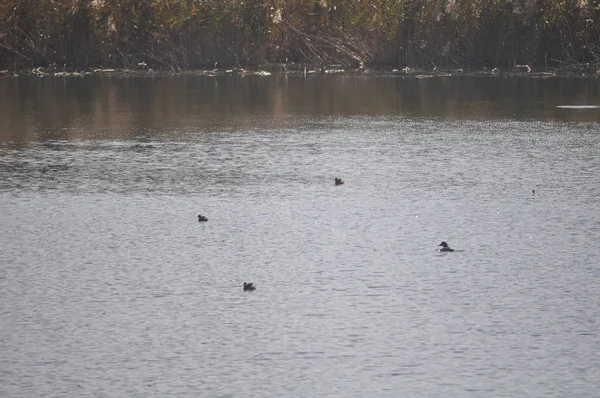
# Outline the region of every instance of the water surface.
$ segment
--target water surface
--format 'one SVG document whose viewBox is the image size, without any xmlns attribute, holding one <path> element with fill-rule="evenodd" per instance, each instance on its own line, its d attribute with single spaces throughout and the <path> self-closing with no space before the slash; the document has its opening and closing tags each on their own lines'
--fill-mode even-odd
<svg viewBox="0 0 600 398">
<path fill-rule="evenodd" d="M 600 140 L 597 110 L 555 108 L 561 104 L 599 104 L 595 83 L 582 80 L 527 84 L 512 91 L 494 80 L 492 87 L 505 87 L 502 96 L 483 89 L 481 81 L 0 80 L 0 87 L 26 85 L 10 97 L 5 90 L 0 119 L 0 396 L 596 396 L 600 387 L 600 263 L 595 241 L 600 232 Z M 559 84 L 559 99 L 531 94 L 528 84 Z M 456 249 L 454 253 L 438 253 L 437 246 L 443 239 Z M 242 292 L 243 281 L 257 284 L 256 292 Z M 343 177 L 345 186 L 334 186 L 333 177 Z M 197 223 L 197 214 L 207 215 L 209 222 Z M 416 84 L 411 95 L 402 90 Z"/>
</svg>

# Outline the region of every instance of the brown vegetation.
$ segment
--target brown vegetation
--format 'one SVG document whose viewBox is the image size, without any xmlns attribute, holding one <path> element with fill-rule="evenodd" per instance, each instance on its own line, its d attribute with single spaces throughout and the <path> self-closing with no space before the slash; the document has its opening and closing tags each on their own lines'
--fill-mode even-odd
<svg viewBox="0 0 600 398">
<path fill-rule="evenodd" d="M 600 66 L 600 3 L 595 0 L 187 0 L 3 0 L 0 4 L 0 69 L 20 70 L 39 66 L 80 70 L 92 67 L 115 68 L 140 68 L 173 71 L 219 67 L 253 67 L 266 64 L 324 66 L 334 64 L 377 67 L 387 66 L 492 68 L 518 65 L 553 66 L 576 65 L 596 68 Z"/>
</svg>

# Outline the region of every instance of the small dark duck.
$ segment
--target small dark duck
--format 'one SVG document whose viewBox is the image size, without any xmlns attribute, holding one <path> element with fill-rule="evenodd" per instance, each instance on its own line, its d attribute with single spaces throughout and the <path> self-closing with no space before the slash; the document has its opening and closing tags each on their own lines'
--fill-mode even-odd
<svg viewBox="0 0 600 398">
<path fill-rule="evenodd" d="M 340 178 L 336 178 L 338 177 L 334 178 L 334 182 L 336 186 L 339 185 L 343 185 L 344 183 L 344 181 Z"/>
<path fill-rule="evenodd" d="M 446 242 L 444 241 L 437 245 L 443 247 L 438 251 L 443 252 L 452 252 L 455 250 L 451 248 L 450 248 Z"/>
<path fill-rule="evenodd" d="M 198 215 L 198 220 L 199 222 L 203 222 L 208 221 L 208 218 L 207 217 L 202 215 Z"/>
<path fill-rule="evenodd" d="M 248 283 L 244 282 L 244 291 L 254 291 L 256 288 L 253 283 Z"/>
</svg>

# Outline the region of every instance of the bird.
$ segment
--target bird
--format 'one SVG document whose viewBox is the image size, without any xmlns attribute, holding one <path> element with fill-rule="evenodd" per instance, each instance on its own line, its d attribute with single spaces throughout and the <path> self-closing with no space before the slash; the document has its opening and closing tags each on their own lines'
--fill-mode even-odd
<svg viewBox="0 0 600 398">
<path fill-rule="evenodd" d="M 343 185 L 344 183 L 344 181 L 340 178 L 336 178 L 338 177 L 334 178 L 334 181 L 335 185 Z"/>
<path fill-rule="evenodd" d="M 442 246 L 442 248 L 438 251 L 443 252 L 452 252 L 455 250 L 451 248 L 450 248 L 446 242 L 444 241 L 443 241 L 437 246 Z"/>
<path fill-rule="evenodd" d="M 253 283 L 248 283 L 244 282 L 244 287 L 243 285 L 244 291 L 254 291 L 256 288 Z"/>
<path fill-rule="evenodd" d="M 202 215 L 198 215 L 198 221 L 201 222 L 208 221 L 208 218 L 207 217 Z"/>
</svg>

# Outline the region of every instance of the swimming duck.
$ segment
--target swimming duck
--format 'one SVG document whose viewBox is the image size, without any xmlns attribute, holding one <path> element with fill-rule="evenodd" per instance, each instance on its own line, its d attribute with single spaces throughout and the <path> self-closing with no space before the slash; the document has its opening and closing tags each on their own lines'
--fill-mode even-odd
<svg viewBox="0 0 600 398">
<path fill-rule="evenodd" d="M 202 215 L 198 215 L 198 221 L 201 222 L 208 221 L 208 218 Z"/>
<path fill-rule="evenodd" d="M 338 177 L 334 178 L 335 185 L 343 185 L 344 183 L 344 181 L 340 178 L 336 178 Z"/>
<path fill-rule="evenodd" d="M 252 291 L 256 289 L 256 287 L 252 284 L 254 283 L 248 283 L 244 282 L 244 291 Z"/>
<path fill-rule="evenodd" d="M 455 250 L 451 248 L 448 245 L 445 241 L 443 241 L 437 246 L 442 246 L 442 249 L 441 247 L 440 252 L 452 252 Z"/>
</svg>

